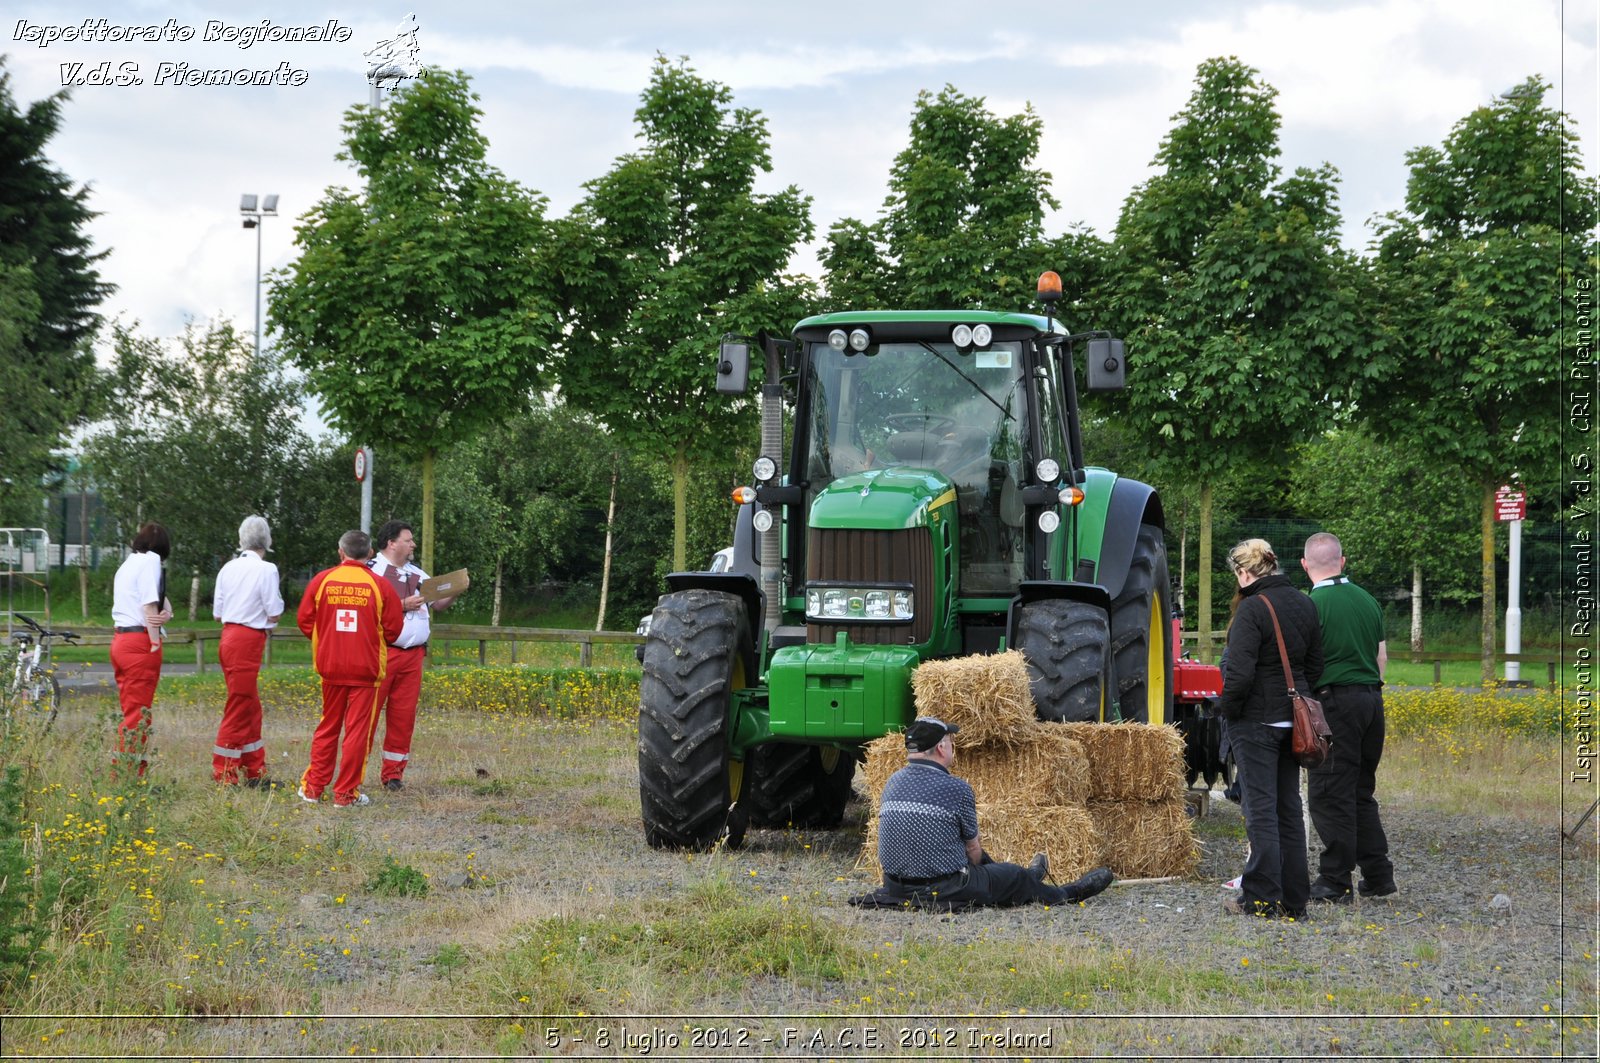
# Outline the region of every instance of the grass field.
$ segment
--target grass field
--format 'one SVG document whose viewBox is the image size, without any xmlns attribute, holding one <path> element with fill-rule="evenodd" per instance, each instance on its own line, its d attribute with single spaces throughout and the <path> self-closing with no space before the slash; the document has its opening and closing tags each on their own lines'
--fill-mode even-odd
<svg viewBox="0 0 1600 1063">
<path fill-rule="evenodd" d="M 1464 990 L 1535 944 L 1539 913 L 1507 926 L 1395 909 L 1292 929 L 1248 927 L 1179 913 L 1235 863 L 1243 827 L 1228 808 L 1198 824 L 1208 860 L 1196 880 L 1086 910 L 918 919 L 860 914 L 841 902 L 866 884 L 854 869 L 864 809 L 856 805 L 841 832 L 765 832 L 745 850 L 692 854 L 648 850 L 640 838 L 634 758 L 635 672 L 453 667 L 429 676 L 410 788 L 356 813 L 303 805 L 288 791 L 217 790 L 207 770 L 222 684 L 216 676 L 165 679 L 156 704 L 156 764 L 146 781 L 110 781 L 104 768 L 113 704 L 108 696 L 74 698 L 53 731 L 13 731 L 0 746 L 12 790 L 0 794 L 0 954 L 7 1055 L 381 1057 L 484 1054 L 512 1058 L 594 1054 L 703 1058 L 757 1054 L 947 1058 L 1200 1054 L 1251 1055 L 1266 1043 L 1297 1047 L 1294 1054 L 1549 1055 L 1570 1044 L 1593 1045 L 1593 1021 L 1561 1015 L 1594 995 L 1592 939 L 1567 973 L 1508 984 L 1513 1002 L 1475 1000 Z M 1394 697 L 1385 781 L 1397 811 L 1422 823 L 1495 820 L 1494 838 L 1545 830 L 1561 813 L 1556 698 L 1411 691 Z M 270 765 L 282 780 L 299 775 L 319 702 L 312 674 L 284 667 L 264 680 Z"/>
</svg>

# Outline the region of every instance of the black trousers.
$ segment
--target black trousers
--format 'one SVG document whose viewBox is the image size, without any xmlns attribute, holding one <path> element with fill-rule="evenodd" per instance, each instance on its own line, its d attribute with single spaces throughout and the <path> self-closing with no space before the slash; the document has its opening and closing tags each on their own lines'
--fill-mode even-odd
<svg viewBox="0 0 1600 1063">
<path fill-rule="evenodd" d="M 898 894 L 924 908 L 947 907 L 957 910 L 978 907 L 1013 907 L 1037 902 L 1061 903 L 1066 891 L 1041 882 L 1023 866 L 1005 861 L 966 866 L 958 874 L 937 883 L 913 887 L 903 886 L 886 877 L 884 891 Z"/>
<path fill-rule="evenodd" d="M 1318 882 L 1326 887 L 1346 891 L 1352 887 L 1352 871 L 1359 866 L 1366 884 L 1379 885 L 1393 882 L 1393 869 L 1375 795 L 1376 775 L 1385 743 L 1385 720 L 1381 687 L 1333 686 L 1321 697 L 1333 739 L 1332 754 L 1321 767 L 1309 770 L 1309 804 L 1313 824 L 1324 846 L 1319 863 Z"/>
<path fill-rule="evenodd" d="M 1242 876 L 1241 888 L 1245 905 L 1274 910 L 1279 906 L 1299 915 L 1309 902 L 1309 872 L 1306 857 L 1306 839 L 1299 785 L 1299 765 L 1292 757 L 1290 729 L 1269 726 L 1250 719 L 1230 720 L 1228 726 L 1240 781 L 1242 810 L 1251 851 Z"/>
</svg>

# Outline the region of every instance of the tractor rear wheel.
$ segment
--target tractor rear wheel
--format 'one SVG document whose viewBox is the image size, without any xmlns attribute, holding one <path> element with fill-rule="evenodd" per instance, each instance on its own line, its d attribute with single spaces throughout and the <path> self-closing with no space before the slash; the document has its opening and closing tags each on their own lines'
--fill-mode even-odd
<svg viewBox="0 0 1600 1063">
<path fill-rule="evenodd" d="M 856 764 L 855 757 L 836 748 L 781 742 L 769 742 L 750 751 L 747 757 L 745 806 L 749 812 L 752 826 L 771 828 L 836 828 L 841 822 L 851 793 Z"/>
<path fill-rule="evenodd" d="M 1044 599 L 1025 604 L 1018 612 L 1016 648 L 1025 656 L 1037 715 L 1040 719 L 1055 722 L 1095 722 L 1105 717 L 1110 632 L 1106 612 L 1092 604 L 1066 599 Z"/>
<path fill-rule="evenodd" d="M 747 817 L 734 811 L 742 783 L 742 765 L 729 757 L 729 721 L 731 692 L 745 686 L 744 662 L 751 640 L 742 602 L 732 594 L 693 588 L 663 596 L 656 607 L 644 652 L 640 691 L 638 758 L 642 817 L 647 841 L 653 847 L 707 849 L 723 839 L 732 848 L 742 843 Z"/>
<path fill-rule="evenodd" d="M 1164 537 L 1161 527 L 1144 523 L 1140 529 L 1123 590 L 1111 606 L 1111 638 L 1115 691 L 1122 720 L 1159 725 L 1172 722 L 1173 696 L 1171 680 L 1173 665 L 1169 577 Z"/>
</svg>

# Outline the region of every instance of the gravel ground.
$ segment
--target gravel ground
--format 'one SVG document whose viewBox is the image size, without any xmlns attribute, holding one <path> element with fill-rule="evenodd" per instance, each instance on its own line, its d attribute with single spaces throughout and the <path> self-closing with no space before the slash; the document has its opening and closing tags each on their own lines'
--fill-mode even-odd
<svg viewBox="0 0 1600 1063">
<path fill-rule="evenodd" d="M 1401 890 L 1389 899 L 1314 907 L 1307 921 L 1256 920 L 1225 914 L 1223 883 L 1243 866 L 1243 827 L 1238 808 L 1218 798 L 1196 826 L 1204 854 L 1196 874 L 1178 883 L 1116 886 L 1083 906 L 980 911 L 956 915 L 857 910 L 845 900 L 873 885 L 853 869 L 868 808 L 854 801 L 840 832 L 753 831 L 742 851 L 694 855 L 650 850 L 639 827 L 632 735 L 619 727 L 604 739 L 604 755 L 576 765 L 564 751 L 562 727 L 538 721 L 501 722 L 488 742 L 475 741 L 459 718 L 437 715 L 420 720 L 413 767 L 403 794 L 375 792 L 373 806 L 352 813 L 284 801 L 289 829 L 316 836 L 343 830 L 369 857 L 391 851 L 434 876 L 426 904 L 396 903 L 352 888 L 340 904 L 319 887 L 262 907 L 262 920 L 307 943 L 327 1009 L 383 1007 L 385 986 L 441 977 L 435 963 L 442 946 L 458 942 L 470 953 L 498 948 L 517 927 L 557 915 L 600 911 L 614 903 L 677 893 L 720 871 L 750 890 L 807 901 L 816 915 L 872 941 L 1088 946 L 1137 961 L 1163 960 L 1194 977 L 1195 998 L 1176 997 L 1159 1015 L 1121 1016 L 1089 1000 L 1079 1015 L 988 1022 L 981 1036 L 1045 1037 L 1015 1054 L 1036 1059 L 1082 1056 L 1293 1058 L 1595 1056 L 1595 1023 L 1557 1020 L 1556 1016 L 1596 1012 L 1596 855 L 1594 823 L 1579 843 L 1562 843 L 1557 828 L 1510 817 L 1451 815 L 1427 807 L 1419 783 L 1395 786 L 1383 809 Z M 849 1015 L 836 994 L 776 980 L 753 980 L 735 998 L 698 1001 L 704 1015 Z M 972 1058 L 1005 1055 L 1004 1045 L 967 1043 L 965 1025 L 955 1028 L 959 1046 L 895 1045 L 892 1031 L 908 1027 L 881 1017 L 828 1021 L 825 1045 L 762 1046 L 767 1054 L 861 1057 L 837 1039 L 843 1022 L 871 1023 L 893 1057 Z M 1215 1003 L 1235 980 L 1255 990 L 1274 977 L 1332 993 L 1327 1008 L 1306 1016 L 1222 1015 Z M 162 775 L 174 764 L 207 762 L 214 716 L 181 708 L 158 715 Z M 303 762 L 306 732 L 269 720 L 268 736 L 278 777 L 294 778 Z M 68 708 L 58 731 L 68 735 L 91 722 Z M 462 868 L 481 870 L 493 884 L 469 889 Z M 922 1026 L 940 1022 L 938 1002 L 925 1001 Z M 995 1001 L 991 1013 L 1015 1009 L 1011 1002 Z M 233 883 L 246 896 L 252 884 L 238 876 Z"/>
</svg>

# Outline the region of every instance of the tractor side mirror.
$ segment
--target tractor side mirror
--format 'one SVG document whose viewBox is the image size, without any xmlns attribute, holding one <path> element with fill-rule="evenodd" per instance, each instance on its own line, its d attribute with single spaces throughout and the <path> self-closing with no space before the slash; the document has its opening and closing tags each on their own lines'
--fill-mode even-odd
<svg viewBox="0 0 1600 1063">
<path fill-rule="evenodd" d="M 734 394 L 743 394 L 748 390 L 750 352 L 748 343 L 729 339 L 722 342 L 719 349 L 717 368 L 716 389 L 717 393 Z"/>
<path fill-rule="evenodd" d="M 1122 390 L 1125 386 L 1125 372 L 1126 366 L 1123 341 L 1115 338 L 1095 338 L 1087 342 L 1086 373 L 1087 389 L 1092 392 Z"/>
</svg>

